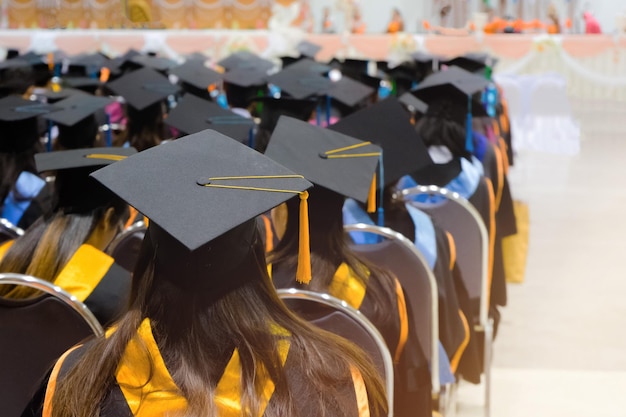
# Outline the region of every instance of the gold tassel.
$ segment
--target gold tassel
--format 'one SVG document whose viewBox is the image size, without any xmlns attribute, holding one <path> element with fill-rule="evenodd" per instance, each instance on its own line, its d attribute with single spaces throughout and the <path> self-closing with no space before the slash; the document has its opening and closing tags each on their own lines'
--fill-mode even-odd
<svg viewBox="0 0 626 417">
<path fill-rule="evenodd" d="M 54 59 L 54 55 L 51 51 L 47 56 L 48 60 L 48 67 L 49 71 L 53 71 L 55 66 Z"/>
<path fill-rule="evenodd" d="M 299 239 L 299 244 L 298 263 L 296 277 L 297 282 L 304 284 L 309 284 L 311 279 L 311 269 L 310 248 L 309 229 L 308 206 L 308 192 L 305 191 L 299 194 L 300 198 Z"/>
<path fill-rule="evenodd" d="M 373 178 L 370 188 L 369 192 L 368 201 L 367 212 L 370 213 L 375 213 L 376 211 L 376 190 L 377 176 L 375 172 Z"/>
<path fill-rule="evenodd" d="M 111 71 L 110 70 L 108 67 L 102 67 L 100 73 L 99 81 L 102 83 L 105 83 L 109 81 Z"/>
</svg>

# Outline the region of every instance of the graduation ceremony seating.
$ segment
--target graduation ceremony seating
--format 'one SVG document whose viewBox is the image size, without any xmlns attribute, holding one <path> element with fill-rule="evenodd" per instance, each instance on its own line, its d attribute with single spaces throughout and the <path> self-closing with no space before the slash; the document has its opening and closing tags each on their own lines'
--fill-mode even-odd
<svg viewBox="0 0 626 417">
<path fill-rule="evenodd" d="M 24 234 L 24 231 L 13 224 L 4 218 L 0 218 L 0 244 L 7 241 L 15 239 Z"/>
<path fill-rule="evenodd" d="M 0 298 L 0 356 L 2 360 L 0 366 L 0 401 L 3 417 L 20 416 L 39 387 L 44 377 L 58 358 L 68 349 L 89 336 L 103 336 L 104 332 L 98 321 L 84 304 L 59 287 L 34 277 L 20 274 L 0 274 L 0 285 L 13 285 L 26 286 L 42 291 L 43 295 L 35 298 L 20 300 Z"/>
<path fill-rule="evenodd" d="M 293 311 L 311 323 L 325 330 L 338 335 L 354 343 L 366 352 L 376 366 L 384 380 L 389 408 L 388 417 L 393 417 L 394 391 L 394 376 L 393 359 L 381 334 L 376 328 L 363 314 L 346 303 L 330 295 L 299 289 L 291 288 L 277 290 L 279 296 L 287 305 Z"/>
<path fill-rule="evenodd" d="M 408 304 L 411 306 L 410 331 L 416 333 L 422 350 L 431 363 L 431 375 L 432 393 L 435 400 L 439 397 L 440 392 L 439 363 L 439 352 L 438 348 L 439 334 L 438 294 L 436 280 L 426 261 L 414 244 L 401 234 L 389 228 L 360 223 L 344 226 L 345 232 L 356 232 L 373 234 L 384 238 L 381 242 L 373 244 L 350 245 L 353 251 L 376 265 L 393 273 L 403 287 Z"/>
<path fill-rule="evenodd" d="M 489 234 L 480 214 L 472 204 L 458 194 L 436 186 L 419 186 L 402 190 L 397 197 L 410 202 L 428 214 L 442 227 L 452 234 L 457 244 L 457 261 L 462 272 L 463 279 L 471 300 L 475 302 L 477 308 L 473 317 L 475 331 L 483 335 L 484 339 L 483 358 L 483 366 L 485 401 L 485 416 L 490 416 L 490 391 L 491 379 L 490 370 L 492 354 L 493 332 L 493 319 L 489 314 L 490 279 L 489 274 Z M 415 202 L 412 197 L 423 194 L 444 197 L 443 201 L 431 204 Z"/>
<path fill-rule="evenodd" d="M 117 263 L 129 271 L 133 271 L 135 266 L 141 245 L 147 229 L 146 225 L 141 221 L 132 225 L 113 240 L 107 249 L 107 251 L 115 261 Z"/>
</svg>

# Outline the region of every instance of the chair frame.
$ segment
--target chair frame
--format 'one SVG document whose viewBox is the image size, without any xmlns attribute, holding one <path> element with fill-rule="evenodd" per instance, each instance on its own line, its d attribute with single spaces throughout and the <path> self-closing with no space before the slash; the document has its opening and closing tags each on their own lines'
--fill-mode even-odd
<svg viewBox="0 0 626 417">
<path fill-rule="evenodd" d="M 394 380 L 393 359 L 382 336 L 376 327 L 359 311 L 352 307 L 346 302 L 328 294 L 292 288 L 286 289 L 277 289 L 278 296 L 284 300 L 303 300 L 316 302 L 343 312 L 362 326 L 373 338 L 383 358 L 388 405 L 388 416 L 393 417 L 394 413 L 393 407 L 394 393 Z"/>
<path fill-rule="evenodd" d="M 130 226 L 119 234 L 113 240 L 108 246 L 106 250 L 106 254 L 112 254 L 120 243 L 128 236 L 131 235 L 140 230 L 147 230 L 147 227 L 143 221 L 138 221 Z"/>
<path fill-rule="evenodd" d="M 7 231 L 14 234 L 14 238 L 17 238 L 23 235 L 24 235 L 25 231 L 4 218 L 0 218 L 0 227 L 4 228 Z"/>
<path fill-rule="evenodd" d="M 430 287 L 431 307 L 431 355 L 430 359 L 432 392 L 433 396 L 439 396 L 441 389 L 439 363 L 439 321 L 438 288 L 436 279 L 423 255 L 410 240 L 400 233 L 388 227 L 383 227 L 361 223 L 358 224 L 344 225 L 344 231 L 349 232 L 365 232 L 381 236 L 389 240 L 397 241 L 418 259 L 420 263 L 424 266 L 424 270 L 427 271 L 427 276 Z"/>
<path fill-rule="evenodd" d="M 466 199 L 459 194 L 442 187 L 431 185 L 426 186 L 422 185 L 402 190 L 393 194 L 392 198 L 396 200 L 403 200 L 409 202 L 413 202 L 408 198 L 420 195 L 437 195 L 443 197 L 447 200 L 457 204 L 467 211 L 476 222 L 480 231 L 482 255 L 481 262 L 482 269 L 479 317 L 479 322 L 475 327 L 475 331 L 484 333 L 484 367 L 483 372 L 485 376 L 485 416 L 490 417 L 491 371 L 491 364 L 493 345 L 493 329 L 494 323 L 493 318 L 489 318 L 489 279 L 488 275 L 489 255 L 489 235 L 485 225 L 477 209 Z M 424 206 L 428 206 L 428 203 L 423 203 Z"/>
<path fill-rule="evenodd" d="M 86 305 L 79 300 L 73 295 L 62 289 L 62 288 L 44 280 L 28 275 L 12 273 L 2 273 L 0 276 L 0 285 L 17 285 L 24 286 L 36 289 L 52 296 L 58 299 L 78 313 L 85 321 L 97 337 L 104 337 L 104 331 L 101 325 Z"/>
</svg>

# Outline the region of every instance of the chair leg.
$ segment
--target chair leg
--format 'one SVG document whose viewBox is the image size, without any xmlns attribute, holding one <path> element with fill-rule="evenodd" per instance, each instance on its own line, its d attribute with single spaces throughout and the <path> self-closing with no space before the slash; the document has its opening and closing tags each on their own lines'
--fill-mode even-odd
<svg viewBox="0 0 626 417">
<path fill-rule="evenodd" d="M 485 417 L 490 417 L 491 395 L 491 371 L 492 359 L 493 337 L 493 327 L 494 323 L 493 318 L 490 317 L 484 331 L 484 384 L 485 396 L 484 413 Z"/>
</svg>

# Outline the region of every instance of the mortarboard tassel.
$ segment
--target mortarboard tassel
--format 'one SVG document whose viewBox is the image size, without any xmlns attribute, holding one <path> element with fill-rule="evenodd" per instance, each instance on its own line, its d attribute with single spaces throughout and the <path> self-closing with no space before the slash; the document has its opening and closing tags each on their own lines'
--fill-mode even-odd
<svg viewBox="0 0 626 417">
<path fill-rule="evenodd" d="M 299 193 L 300 199 L 299 237 L 299 242 L 298 263 L 296 277 L 297 282 L 304 284 L 309 284 L 312 276 L 311 270 L 310 247 L 309 229 L 308 206 L 308 192 Z"/>
<path fill-rule="evenodd" d="M 472 127 L 472 119 L 471 100 L 471 96 L 468 100 L 468 110 L 466 120 L 466 139 L 465 148 L 467 152 L 473 154 L 474 150 L 473 140 Z"/>
<path fill-rule="evenodd" d="M 55 66 L 54 61 L 54 54 L 53 52 L 49 52 L 47 56 L 48 62 L 48 67 L 49 71 L 53 71 Z"/>
<path fill-rule="evenodd" d="M 374 213 L 378 210 L 376 210 L 376 206 L 377 176 L 375 172 L 373 176 L 373 177 L 368 196 L 368 200 L 367 211 L 369 213 Z"/>
<path fill-rule="evenodd" d="M 102 67 L 100 71 L 100 75 L 99 79 L 101 83 L 105 83 L 109 81 L 111 71 L 110 70 L 108 67 Z"/>
</svg>

